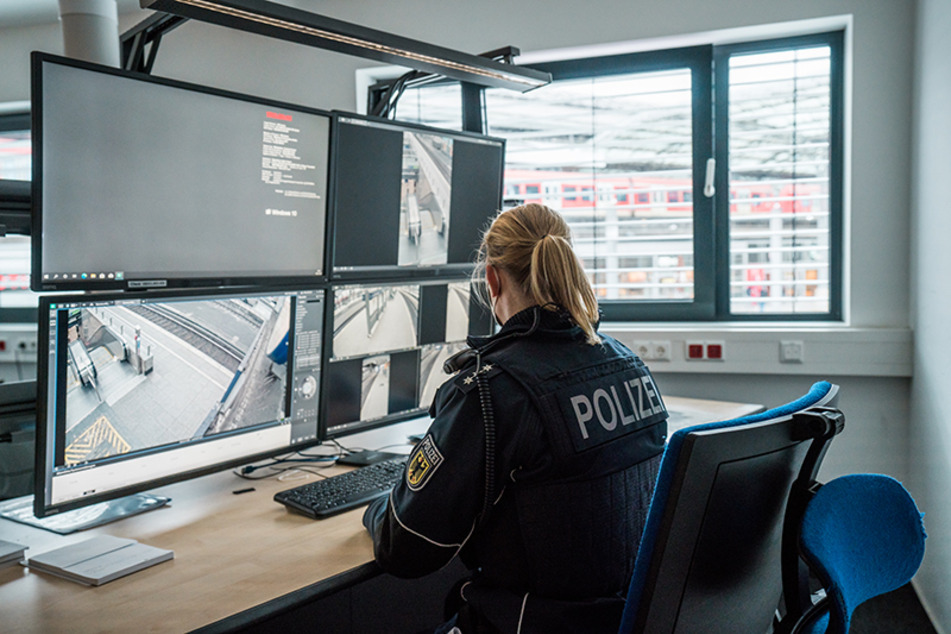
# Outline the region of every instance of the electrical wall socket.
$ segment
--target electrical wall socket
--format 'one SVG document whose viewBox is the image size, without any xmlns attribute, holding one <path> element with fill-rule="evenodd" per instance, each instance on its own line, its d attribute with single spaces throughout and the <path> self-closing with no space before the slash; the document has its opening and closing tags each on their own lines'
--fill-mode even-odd
<svg viewBox="0 0 951 634">
<path fill-rule="evenodd" d="M 631 348 L 634 353 L 643 360 L 649 360 L 652 352 L 650 342 L 644 341 L 639 341 L 632 344 Z"/>
<path fill-rule="evenodd" d="M 667 361 L 671 360 L 671 341 L 652 341 L 649 343 L 650 351 L 650 360 Z"/>
<path fill-rule="evenodd" d="M 785 363 L 804 363 L 804 342 L 800 340 L 784 340 L 780 342 L 780 362 Z"/>
<path fill-rule="evenodd" d="M 671 342 L 664 340 L 658 340 L 654 341 L 634 341 L 631 346 L 632 351 L 645 361 L 671 361 Z"/>
<path fill-rule="evenodd" d="M 726 348 L 725 341 L 722 340 L 710 341 L 688 340 L 684 342 L 684 358 L 688 361 L 723 361 L 725 358 Z"/>
</svg>

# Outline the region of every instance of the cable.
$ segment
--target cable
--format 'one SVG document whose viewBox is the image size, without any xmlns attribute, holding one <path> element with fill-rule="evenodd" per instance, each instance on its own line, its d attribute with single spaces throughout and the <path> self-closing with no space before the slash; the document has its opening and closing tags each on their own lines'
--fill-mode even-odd
<svg viewBox="0 0 951 634">
<path fill-rule="evenodd" d="M 344 454 L 352 454 L 364 451 L 384 451 L 389 449 L 401 447 L 410 446 L 414 444 L 408 441 L 399 443 L 395 443 L 379 447 L 374 449 L 370 449 L 365 447 L 345 447 L 335 440 L 330 441 Z"/>
<path fill-rule="evenodd" d="M 322 473 L 300 465 L 304 463 L 327 463 L 317 467 L 323 469 L 334 466 L 341 457 L 366 450 L 345 447 L 335 440 L 331 440 L 338 450 L 336 454 L 306 454 L 300 451 L 275 457 L 269 462 L 261 464 L 251 464 L 231 470 L 233 474 L 243 479 L 250 480 L 258 480 L 282 475 L 289 471 L 295 470 L 302 471 L 323 477 L 330 477 Z M 387 445 L 374 451 L 381 451 L 392 448 L 406 446 L 412 443 L 406 442 Z M 266 468 L 269 472 L 259 475 L 251 475 L 251 474 Z"/>
<path fill-rule="evenodd" d="M 483 508 L 479 521 L 480 525 L 487 519 L 489 510 L 495 498 L 496 481 L 495 472 L 496 432 L 492 402 L 487 379 L 482 371 L 482 363 L 481 354 L 478 354 L 475 373 L 484 427 L 485 455 L 484 463 L 485 473 L 485 484 Z"/>
<path fill-rule="evenodd" d="M 253 476 L 247 474 L 251 473 L 242 469 L 236 469 L 231 472 L 238 477 L 247 480 L 261 480 L 274 477 L 281 479 L 280 476 L 289 472 L 297 471 L 310 473 L 322 477 L 330 477 L 325 474 L 310 468 L 297 465 L 278 466 L 272 465 L 265 465 L 260 467 L 257 467 L 251 471 L 259 469 L 269 469 L 269 472 L 261 475 Z M 328 464 L 318 468 L 326 469 L 332 467 L 334 464 Z"/>
<path fill-rule="evenodd" d="M 232 470 L 234 474 L 246 479 L 257 479 L 274 476 L 274 473 L 256 477 L 249 477 L 250 474 L 261 469 L 274 469 L 283 470 L 297 468 L 296 463 L 303 463 L 324 462 L 331 463 L 325 466 L 332 466 L 339 459 L 340 455 L 309 455 L 298 452 L 275 457 L 269 463 L 246 465 L 237 469 Z M 285 467 L 278 467 L 278 465 L 289 465 Z"/>
<path fill-rule="evenodd" d="M 487 379 L 483 371 L 482 362 L 482 354 L 492 347 L 503 341 L 513 338 L 527 337 L 533 334 L 540 326 L 542 306 L 535 306 L 533 313 L 533 322 L 530 328 L 523 332 L 515 332 L 495 340 L 482 348 L 475 350 L 475 369 L 474 374 L 478 392 L 482 414 L 484 430 L 485 452 L 484 460 L 485 474 L 485 484 L 483 506 L 479 519 L 480 526 L 486 521 L 496 496 L 496 430 L 493 407 Z"/>
</svg>

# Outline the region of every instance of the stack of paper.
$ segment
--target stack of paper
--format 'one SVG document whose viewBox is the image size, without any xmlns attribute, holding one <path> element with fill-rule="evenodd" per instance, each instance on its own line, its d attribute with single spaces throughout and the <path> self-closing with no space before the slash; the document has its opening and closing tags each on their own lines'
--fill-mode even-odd
<svg viewBox="0 0 951 634">
<path fill-rule="evenodd" d="M 2 568 L 18 563 L 23 559 L 23 554 L 28 547 L 12 542 L 0 540 L 0 568 Z"/>
<path fill-rule="evenodd" d="M 48 572 L 87 585 L 100 585 L 121 577 L 173 558 L 173 551 L 158 548 L 139 543 L 133 539 L 121 538 L 108 535 L 100 535 L 85 541 L 56 549 L 31 557 L 28 562 L 30 569 Z"/>
</svg>

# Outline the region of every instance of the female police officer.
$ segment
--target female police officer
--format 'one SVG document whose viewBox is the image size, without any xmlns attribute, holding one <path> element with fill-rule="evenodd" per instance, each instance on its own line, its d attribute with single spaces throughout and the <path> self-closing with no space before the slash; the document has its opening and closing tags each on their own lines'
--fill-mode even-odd
<svg viewBox="0 0 951 634">
<path fill-rule="evenodd" d="M 473 574 L 454 594 L 458 614 L 452 622 L 464 632 L 616 632 L 666 433 L 666 409 L 648 370 L 632 352 L 610 337 L 596 333 L 599 316 L 595 295 L 570 244 L 570 232 L 562 217 L 543 205 L 529 204 L 500 213 L 484 235 L 475 277 L 485 279 L 500 331 L 490 338 L 469 338 L 471 349 L 455 360 L 457 374 L 440 387 L 430 411 L 435 421 L 409 457 L 405 479 L 367 511 L 363 520 L 374 540 L 376 559 L 386 572 L 405 577 L 423 576 L 440 568 L 458 554 Z"/>
</svg>

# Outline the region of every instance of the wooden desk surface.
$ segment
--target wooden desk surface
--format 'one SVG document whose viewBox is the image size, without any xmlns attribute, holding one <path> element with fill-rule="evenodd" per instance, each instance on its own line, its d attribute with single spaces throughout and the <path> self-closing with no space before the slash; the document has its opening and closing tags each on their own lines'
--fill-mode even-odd
<svg viewBox="0 0 951 634">
<path fill-rule="evenodd" d="M 306 481 L 283 482 L 271 479 L 249 483 L 228 471 L 160 489 L 160 493 L 172 497 L 172 505 L 87 531 L 63 536 L 5 521 L 1 538 L 32 546 L 27 555 L 85 538 L 91 533 L 105 533 L 134 538 L 144 543 L 175 551 L 174 559 L 93 589 L 19 566 L 0 570 L 0 629 L 7 632 L 98 631 L 188 631 L 360 565 L 372 559 L 372 543 L 361 526 L 362 508 L 320 522 L 287 511 L 271 499 L 274 493 Z M 230 491 L 254 485 L 255 491 L 236 495 Z"/>
<path fill-rule="evenodd" d="M 97 532 L 133 538 L 144 543 L 175 551 L 174 559 L 98 587 L 88 587 L 17 565 L 0 570 L 0 630 L 7 632 L 182 632 L 198 628 L 371 561 L 372 543 L 362 526 L 362 507 L 320 522 L 292 513 L 271 499 L 274 493 L 318 477 L 302 474 L 295 480 L 266 479 L 250 482 L 226 471 L 155 490 L 172 498 L 171 505 L 94 529 L 65 536 L 0 519 L 0 538 L 30 546 L 27 556 L 81 540 Z M 664 397 L 672 418 L 671 430 L 683 425 L 732 418 L 763 409 L 757 405 Z M 231 491 L 254 486 L 253 492 L 235 495 Z M 343 467 L 335 467 L 327 473 L 343 471 Z"/>
</svg>

